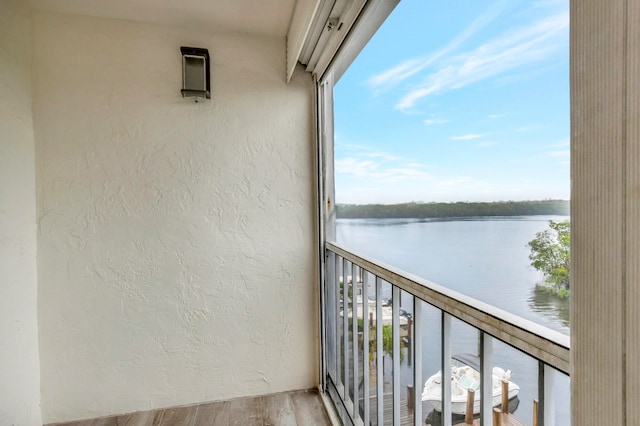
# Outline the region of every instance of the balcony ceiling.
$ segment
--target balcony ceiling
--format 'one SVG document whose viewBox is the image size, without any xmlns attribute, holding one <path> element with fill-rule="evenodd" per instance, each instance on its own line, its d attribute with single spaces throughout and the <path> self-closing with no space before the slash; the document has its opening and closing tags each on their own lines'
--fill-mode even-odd
<svg viewBox="0 0 640 426">
<path fill-rule="evenodd" d="M 283 37 L 287 32 L 296 0 L 92 0 L 31 0 L 31 5 L 37 9 L 57 12 L 128 20 L 174 26 L 192 26 L 199 29 L 210 29 L 222 31 L 236 31 L 250 34 Z"/>
</svg>

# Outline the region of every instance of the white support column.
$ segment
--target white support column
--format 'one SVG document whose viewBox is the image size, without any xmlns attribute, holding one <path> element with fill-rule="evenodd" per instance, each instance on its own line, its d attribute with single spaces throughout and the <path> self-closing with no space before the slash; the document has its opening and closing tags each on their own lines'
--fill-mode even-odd
<svg viewBox="0 0 640 426">
<path fill-rule="evenodd" d="M 334 109 L 333 88 L 334 84 L 333 73 L 328 73 L 326 77 L 320 82 L 318 90 L 319 99 L 319 109 L 318 114 L 319 118 L 318 129 L 318 141 L 319 151 L 318 166 L 319 170 L 318 183 L 320 190 L 320 211 L 324 236 L 324 241 L 335 241 L 336 237 L 336 206 L 335 201 L 334 162 Z"/>
<path fill-rule="evenodd" d="M 322 177 L 320 173 L 323 164 L 322 153 L 322 141 L 320 137 L 320 131 L 323 120 L 319 111 L 324 110 L 323 101 L 322 87 L 314 77 L 314 98 L 315 148 L 314 174 L 316 178 L 316 188 L 315 209 L 317 213 L 316 230 L 316 246 L 318 254 L 318 275 L 319 283 L 318 330 L 320 338 L 319 353 L 320 361 L 320 385 L 322 389 L 327 389 L 327 379 L 329 367 L 328 335 L 331 332 L 327 328 L 334 318 L 329 319 L 331 308 L 336 306 L 329 302 L 331 290 L 327 290 L 327 284 L 331 279 L 327 274 L 331 273 L 327 264 L 328 258 L 325 248 L 325 225 L 322 199 L 323 187 Z M 335 347 L 335 339 L 331 342 Z"/>
<path fill-rule="evenodd" d="M 626 188 L 626 213 L 624 234 L 626 255 L 624 261 L 625 273 L 625 301 L 626 305 L 624 318 L 625 324 L 625 394 L 627 399 L 626 410 L 626 420 L 628 425 L 640 422 L 640 229 L 640 74 L 640 2 L 628 0 L 626 13 L 627 45 L 625 52 L 627 61 L 626 80 L 626 105 L 627 109 L 625 118 L 626 134 L 625 170 Z"/>
<path fill-rule="evenodd" d="M 640 41 L 640 3 L 632 0 L 571 0 L 571 114 L 572 190 L 571 353 L 572 423 L 578 425 L 587 424 L 636 425 L 640 418 L 640 331 L 640 172 Z"/>
</svg>

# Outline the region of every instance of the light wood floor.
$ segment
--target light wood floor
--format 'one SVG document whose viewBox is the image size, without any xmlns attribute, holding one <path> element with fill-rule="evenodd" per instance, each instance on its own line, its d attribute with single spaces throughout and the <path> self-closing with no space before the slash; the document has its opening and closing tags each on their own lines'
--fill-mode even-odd
<svg viewBox="0 0 640 426">
<path fill-rule="evenodd" d="M 248 398 L 244 398 L 198 405 L 141 412 L 123 415 L 56 424 L 55 426 L 231 426 L 332 426 L 320 396 L 317 390 L 309 390 L 284 393 Z"/>
</svg>

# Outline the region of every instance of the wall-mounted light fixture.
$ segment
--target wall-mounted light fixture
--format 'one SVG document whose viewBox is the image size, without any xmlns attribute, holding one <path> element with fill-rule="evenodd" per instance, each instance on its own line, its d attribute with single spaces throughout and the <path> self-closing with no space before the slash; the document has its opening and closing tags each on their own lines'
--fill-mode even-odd
<svg viewBox="0 0 640 426">
<path fill-rule="evenodd" d="M 181 47 L 183 75 L 183 87 L 181 91 L 183 97 L 188 98 L 195 98 L 196 102 L 200 99 L 210 99 L 210 60 L 208 50 L 203 48 L 185 47 Z"/>
</svg>

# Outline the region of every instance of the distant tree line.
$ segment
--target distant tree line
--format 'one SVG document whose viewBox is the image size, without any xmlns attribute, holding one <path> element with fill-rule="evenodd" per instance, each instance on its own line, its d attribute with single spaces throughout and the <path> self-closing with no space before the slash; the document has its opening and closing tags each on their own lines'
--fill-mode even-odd
<svg viewBox="0 0 640 426">
<path fill-rule="evenodd" d="M 383 204 L 371 204 L 365 205 L 337 204 L 337 218 L 434 218 L 457 217 L 488 216 L 562 215 L 569 215 L 569 200 L 537 200 L 535 201 L 508 201 L 486 202 L 423 203 Z"/>
</svg>

